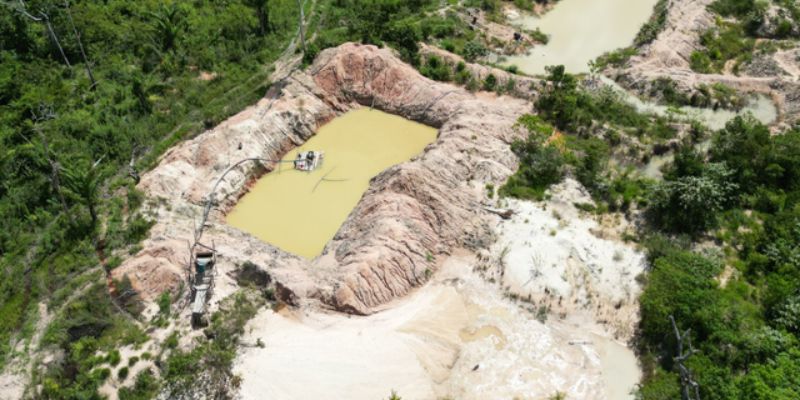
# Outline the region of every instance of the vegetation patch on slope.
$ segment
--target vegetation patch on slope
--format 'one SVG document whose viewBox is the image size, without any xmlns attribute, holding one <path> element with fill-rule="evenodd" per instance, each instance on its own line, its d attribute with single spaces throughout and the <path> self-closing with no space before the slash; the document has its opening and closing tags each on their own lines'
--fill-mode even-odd
<svg viewBox="0 0 800 400">
<path fill-rule="evenodd" d="M 727 63 L 732 62 L 732 72 L 738 73 L 740 66 L 752 60 L 757 51 L 761 51 L 783 40 L 796 40 L 800 38 L 800 7 L 796 2 L 789 0 L 758 1 L 754 0 L 717 0 L 708 7 L 717 15 L 715 26 L 710 28 L 701 35 L 701 44 L 703 48 L 693 52 L 690 59 L 692 70 L 702 73 L 717 73 L 725 71 Z"/>
</svg>

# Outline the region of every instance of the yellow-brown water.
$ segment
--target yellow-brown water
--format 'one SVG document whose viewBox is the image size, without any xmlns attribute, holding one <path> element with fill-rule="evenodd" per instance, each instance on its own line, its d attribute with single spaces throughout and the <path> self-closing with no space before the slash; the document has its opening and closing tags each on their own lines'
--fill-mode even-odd
<svg viewBox="0 0 800 400">
<path fill-rule="evenodd" d="M 496 338 L 495 347 L 498 350 L 502 350 L 505 346 L 507 342 L 506 336 L 496 326 L 490 325 L 485 325 L 475 329 L 463 329 L 458 333 L 461 340 L 465 342 L 471 342 L 483 339 L 492 336 Z"/>
<path fill-rule="evenodd" d="M 544 74 L 546 65 L 564 65 L 567 71 L 575 73 L 589 72 L 589 62 L 606 52 L 631 45 L 640 28 L 652 14 L 657 0 L 560 0 L 552 10 L 540 17 L 527 16 L 513 22 L 527 29 L 539 29 L 550 37 L 547 45 L 535 46 L 528 54 L 509 57 L 505 64 L 518 66 L 521 71 L 531 74 Z"/>
<path fill-rule="evenodd" d="M 286 251 L 309 258 L 319 255 L 325 245 L 334 235 L 368 187 L 371 178 L 391 166 L 405 161 L 422 152 L 425 146 L 436 139 L 436 129 L 390 114 L 365 108 L 349 112 L 321 127 L 317 134 L 301 146 L 286 155 L 285 160 L 293 160 L 300 151 L 312 150 L 325 152 L 322 167 L 312 172 L 295 171 L 288 163 L 261 178 L 226 217 L 228 223 Z"/>
</svg>

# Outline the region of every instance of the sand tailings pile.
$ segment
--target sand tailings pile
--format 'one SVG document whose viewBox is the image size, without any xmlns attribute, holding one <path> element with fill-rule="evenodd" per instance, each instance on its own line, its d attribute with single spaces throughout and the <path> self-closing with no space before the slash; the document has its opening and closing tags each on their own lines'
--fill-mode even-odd
<svg viewBox="0 0 800 400">
<path fill-rule="evenodd" d="M 390 50 L 364 45 L 348 44 L 323 51 L 307 72 L 297 72 L 273 86 L 267 97 L 219 126 L 169 150 L 156 168 L 143 176 L 139 187 L 145 192 L 157 220 L 140 252 L 113 271 L 116 278 L 127 274 L 145 299 L 152 299 L 165 290 L 176 292 L 187 276 L 188 247 L 201 216 L 203 202 L 221 173 L 244 158 L 278 159 L 313 135 L 320 125 L 355 107 L 369 106 L 439 128 L 438 138 L 420 156 L 380 173 L 318 259 L 309 260 L 284 252 L 224 223 L 224 215 L 257 177 L 274 165 L 243 164 L 229 173 L 215 195 L 216 205 L 207 222 L 202 242 L 215 245 L 219 253 L 218 268 L 223 275 L 245 260 L 262 267 L 287 290 L 281 290 L 285 301 L 296 303 L 315 298 L 339 310 L 365 314 L 426 281 L 439 260 L 457 246 L 478 247 L 489 245 L 491 233 L 487 215 L 481 212 L 482 184 L 503 182 L 513 171 L 517 160 L 507 144 L 522 134 L 512 128 L 518 116 L 532 109 L 529 102 L 486 94 L 473 94 L 451 85 L 433 82 L 399 60 Z M 222 281 L 212 302 L 232 287 Z"/>
<path fill-rule="evenodd" d="M 625 343 L 631 339 L 639 319 L 637 299 L 641 289 L 635 278 L 646 269 L 645 255 L 620 239 L 620 230 L 625 228 L 626 222 L 621 218 L 603 226 L 589 216 L 583 216 L 574 203 L 592 203 L 592 199 L 575 180 L 568 179 L 551 189 L 551 199 L 536 203 L 526 201 L 508 200 L 508 207 L 517 212 L 510 220 L 500 222 L 498 227 L 499 237 L 490 254 L 491 267 L 485 273 L 499 282 L 513 294 L 529 302 L 536 309 L 541 308 L 554 316 L 584 313 L 605 326 L 607 332 Z"/>
<path fill-rule="evenodd" d="M 244 400 L 269 398 L 277 400 L 325 398 L 371 400 L 386 398 L 393 389 L 404 398 L 419 400 L 450 398 L 462 400 L 527 398 L 544 399 L 558 392 L 566 393 L 568 399 L 597 400 L 621 400 L 639 379 L 635 358 L 625 347 L 598 334 L 602 329 L 585 319 L 549 320 L 541 324 L 528 310 L 499 293 L 497 285 L 490 284 L 473 271 L 479 262 L 474 258 L 461 254 L 449 258 L 430 283 L 403 299 L 393 302 L 387 310 L 365 317 L 285 309 L 279 312 L 264 311 L 246 326 L 245 342 L 254 343 L 260 339 L 265 346 L 243 348 L 233 370 L 242 376 L 241 394 Z"/>
</svg>

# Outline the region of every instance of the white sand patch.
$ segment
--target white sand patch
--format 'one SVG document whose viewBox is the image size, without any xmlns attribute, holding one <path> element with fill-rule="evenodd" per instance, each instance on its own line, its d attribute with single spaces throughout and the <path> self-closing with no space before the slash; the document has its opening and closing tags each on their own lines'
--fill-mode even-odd
<svg viewBox="0 0 800 400">
<path fill-rule="evenodd" d="M 512 292 L 540 307 L 547 307 L 555 314 L 570 314 L 579 310 L 588 310 L 598 322 L 606 324 L 609 331 L 621 340 L 629 340 L 638 319 L 638 304 L 636 299 L 641 289 L 634 278 L 645 269 L 645 256 L 632 246 L 617 239 L 602 238 L 618 235 L 599 225 L 591 216 L 583 216 L 573 203 L 590 203 L 591 199 L 576 181 L 569 179 L 553 188 L 551 200 L 535 203 L 526 201 L 508 200 L 507 206 L 516 212 L 510 220 L 500 222 L 497 229 L 499 238 L 491 253 L 500 259 L 497 279 Z"/>
<path fill-rule="evenodd" d="M 458 327 L 462 324 L 466 313 L 453 303 L 454 293 L 452 287 L 421 291 L 394 309 L 368 317 L 359 317 L 317 312 L 262 312 L 249 323 L 243 341 L 253 343 L 260 338 L 266 347 L 244 348 L 233 370 L 243 378 L 241 393 L 244 399 L 302 399 L 322 398 L 383 399 L 394 389 L 408 398 L 434 398 L 433 380 L 417 357 L 418 353 L 424 356 L 432 349 L 430 363 L 453 361 L 456 355 L 447 340 L 457 340 Z M 449 324 L 444 320 L 429 329 L 433 334 L 431 338 L 402 332 L 404 325 L 417 316 L 424 319 L 426 313 L 449 307 L 454 312 L 445 314 L 453 323 Z M 426 351 L 415 352 L 420 347 Z"/>
<path fill-rule="evenodd" d="M 619 350 L 593 335 L 590 321 L 549 321 L 544 324 L 537 321 L 532 314 L 499 293 L 498 286 L 488 283 L 473 272 L 476 260 L 463 254 L 449 258 L 429 284 L 401 300 L 389 305 L 385 311 L 366 317 L 349 316 L 318 311 L 263 311 L 248 324 L 243 342 L 255 343 L 259 338 L 266 346 L 242 348 L 233 370 L 242 377 L 241 394 L 243 399 L 277 399 L 345 398 L 351 400 L 374 400 L 387 398 L 393 389 L 405 399 L 434 399 L 449 397 L 464 400 L 479 399 L 546 398 L 559 391 L 566 393 L 568 399 L 619 399 L 606 394 L 606 379 L 616 379 L 617 370 L 604 379 L 603 368 L 614 365 L 605 361 L 602 354 L 614 354 Z"/>
<path fill-rule="evenodd" d="M 5 370 L 0 373 L 0 397 L 11 399 L 21 399 L 23 396 L 25 387 L 28 383 L 28 379 L 24 372 L 12 371 Z"/>
</svg>

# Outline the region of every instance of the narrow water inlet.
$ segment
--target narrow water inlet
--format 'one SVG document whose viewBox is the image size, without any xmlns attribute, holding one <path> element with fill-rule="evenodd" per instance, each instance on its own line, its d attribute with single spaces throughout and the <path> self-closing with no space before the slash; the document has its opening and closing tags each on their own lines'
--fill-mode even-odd
<svg viewBox="0 0 800 400">
<path fill-rule="evenodd" d="M 727 122 L 739 115 L 751 114 L 755 118 L 764 124 L 769 125 L 776 121 L 778 117 L 778 109 L 769 97 L 763 94 L 749 94 L 746 105 L 740 110 L 736 111 L 720 108 L 716 109 L 688 106 L 674 107 L 643 100 L 627 91 L 612 79 L 602 75 L 597 75 L 600 82 L 621 96 L 624 101 L 633 106 L 640 112 L 664 116 L 670 115 L 688 120 L 694 119 L 714 130 L 718 130 L 724 128 Z"/>
<path fill-rule="evenodd" d="M 323 165 L 310 173 L 292 169 L 291 164 L 279 164 L 276 170 L 263 176 L 226 216 L 227 223 L 286 251 L 308 258 L 316 257 L 340 227 L 368 187 L 370 179 L 389 167 L 408 160 L 422 152 L 426 145 L 435 140 L 437 132 L 434 128 L 377 110 L 362 108 L 347 113 L 322 126 L 314 136 L 301 146 L 288 153 L 284 159 L 293 160 L 299 152 L 311 150 L 325 152 Z"/>
</svg>

